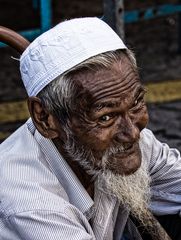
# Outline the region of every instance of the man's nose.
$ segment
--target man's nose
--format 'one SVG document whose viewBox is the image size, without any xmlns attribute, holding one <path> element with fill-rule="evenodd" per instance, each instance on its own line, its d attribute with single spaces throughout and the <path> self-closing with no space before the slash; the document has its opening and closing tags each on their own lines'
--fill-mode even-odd
<svg viewBox="0 0 181 240">
<path fill-rule="evenodd" d="M 118 131 L 116 135 L 116 140 L 120 142 L 135 142 L 139 140 L 140 135 L 140 131 L 139 129 L 133 121 L 129 117 L 128 115 L 120 120 L 120 123 L 118 127 Z"/>
</svg>

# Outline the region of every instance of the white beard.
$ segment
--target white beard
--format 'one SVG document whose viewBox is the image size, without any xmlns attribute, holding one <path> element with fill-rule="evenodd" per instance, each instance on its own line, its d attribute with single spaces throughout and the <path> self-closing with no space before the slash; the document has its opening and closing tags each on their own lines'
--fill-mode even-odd
<svg viewBox="0 0 181 240">
<path fill-rule="evenodd" d="M 104 181 L 109 192 L 113 193 L 118 199 L 122 205 L 131 212 L 133 216 L 139 220 L 141 224 L 145 224 L 145 219 L 147 224 L 149 220 L 144 218 L 148 218 L 148 209 L 150 201 L 150 179 L 148 174 L 146 165 L 142 163 L 141 167 L 134 173 L 128 176 L 121 175 L 115 174 L 109 170 L 102 173 L 103 182 Z"/>
</svg>

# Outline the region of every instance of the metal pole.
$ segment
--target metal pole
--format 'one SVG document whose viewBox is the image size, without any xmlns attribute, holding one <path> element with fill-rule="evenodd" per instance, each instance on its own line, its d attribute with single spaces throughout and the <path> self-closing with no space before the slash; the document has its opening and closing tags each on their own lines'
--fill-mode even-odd
<svg viewBox="0 0 181 240">
<path fill-rule="evenodd" d="M 115 13 L 116 17 L 116 31 L 121 38 L 123 39 L 125 38 L 124 25 L 124 1 L 122 0 L 115 0 L 116 2 L 116 9 Z"/>
<path fill-rule="evenodd" d="M 50 29 L 52 24 L 52 11 L 51 0 L 40 0 L 40 4 L 41 16 L 41 31 L 44 32 Z"/>
<path fill-rule="evenodd" d="M 111 26 L 114 31 L 116 31 L 119 36 L 120 36 L 123 40 L 125 35 L 124 32 L 124 1 L 122 0 L 104 0 L 103 8 L 104 12 L 104 15 L 103 20 Z"/>
<path fill-rule="evenodd" d="M 9 45 L 10 46 L 16 50 L 21 54 L 28 46 L 30 43 L 29 41 L 19 34 L 12 30 L 8 28 L 1 26 L 0 27 L 0 42 L 2 42 Z"/>
</svg>

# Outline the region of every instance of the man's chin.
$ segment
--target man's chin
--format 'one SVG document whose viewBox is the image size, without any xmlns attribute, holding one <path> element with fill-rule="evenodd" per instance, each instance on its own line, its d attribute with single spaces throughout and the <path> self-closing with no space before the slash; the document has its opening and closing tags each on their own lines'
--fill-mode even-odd
<svg viewBox="0 0 181 240">
<path fill-rule="evenodd" d="M 137 151 L 130 154 L 128 156 L 124 155 L 114 156 L 114 157 L 109 159 L 108 163 L 106 168 L 111 171 L 115 174 L 124 175 L 130 175 L 137 171 L 140 168 L 141 164 L 141 156 L 140 151 Z"/>
</svg>

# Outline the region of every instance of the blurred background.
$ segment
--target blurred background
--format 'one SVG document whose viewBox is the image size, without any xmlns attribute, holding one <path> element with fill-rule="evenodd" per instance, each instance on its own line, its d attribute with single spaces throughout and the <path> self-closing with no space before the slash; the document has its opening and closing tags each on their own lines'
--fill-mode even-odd
<svg viewBox="0 0 181 240">
<path fill-rule="evenodd" d="M 64 20 L 76 17 L 93 16 L 103 17 L 114 28 L 123 36 L 126 44 L 135 52 L 139 68 L 141 79 L 147 90 L 146 100 L 150 116 L 149 128 L 154 132 L 158 139 L 169 144 L 172 147 L 177 147 L 181 152 L 181 49 L 181 1 L 177 0 L 149 0 L 145 1 L 137 0 L 132 1 L 110 0 L 73 0 L 69 1 L 63 0 L 25 0 L 21 1 L 7 0 L 0 0 L 0 25 L 10 28 L 16 31 L 21 32 L 31 41 L 42 32 Z M 26 106 L 26 100 L 27 96 L 20 78 L 19 67 L 19 54 L 11 48 L 0 45 L 0 141 L 2 141 L 17 128 L 25 122 L 28 117 L 28 112 Z"/>
</svg>

